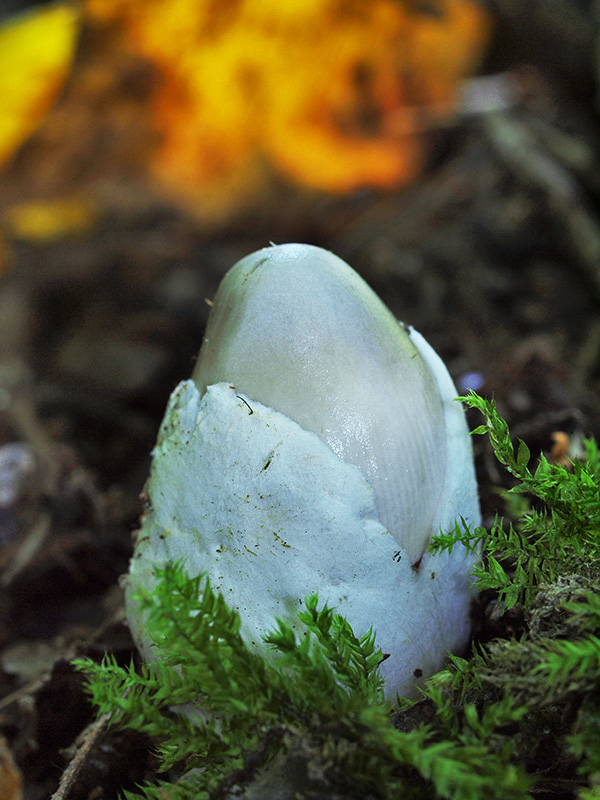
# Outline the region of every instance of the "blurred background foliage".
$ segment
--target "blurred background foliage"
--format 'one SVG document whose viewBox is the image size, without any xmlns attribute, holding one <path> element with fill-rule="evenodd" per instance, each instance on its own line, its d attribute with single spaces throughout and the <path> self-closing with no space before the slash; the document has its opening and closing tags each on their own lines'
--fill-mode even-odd
<svg viewBox="0 0 600 800">
<path fill-rule="evenodd" d="M 124 169 L 150 181 L 154 190 L 197 211 L 203 218 L 226 217 L 264 190 L 272 171 L 293 183 L 342 194 L 360 188 L 397 186 L 417 176 L 422 168 L 425 142 L 420 134 L 420 109 L 441 120 L 454 112 L 462 80 L 478 66 L 489 42 L 492 19 L 473 0 L 451 0 L 438 8 L 393 0 L 358 2 L 327 0 L 262 2 L 171 0 L 150 3 L 103 0 L 83 0 L 82 4 L 62 3 L 28 11 L 3 23 L 1 46 L 0 166 L 6 166 L 37 128 L 54 129 L 53 147 L 65 149 L 74 136 L 89 142 L 90 169 L 123 178 Z M 111 154 L 98 147 L 86 126 L 97 126 L 99 121 L 85 111 L 102 108 L 102 129 L 114 140 Z M 69 174 L 59 173 L 38 182 L 39 190 L 55 193 L 69 189 Z M 76 188 L 93 194 L 93 186 L 85 182 Z M 59 109 L 68 110 L 69 123 Z"/>
</svg>

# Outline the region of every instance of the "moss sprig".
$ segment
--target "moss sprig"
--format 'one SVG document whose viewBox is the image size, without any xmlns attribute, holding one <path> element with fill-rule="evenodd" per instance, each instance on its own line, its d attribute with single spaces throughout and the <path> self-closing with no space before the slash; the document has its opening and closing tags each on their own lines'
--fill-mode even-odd
<svg viewBox="0 0 600 800">
<path fill-rule="evenodd" d="M 430 552 L 451 551 L 457 541 L 481 554 L 482 562 L 474 568 L 477 589 L 496 589 L 506 611 L 518 604 L 528 608 L 541 585 L 553 583 L 559 576 L 574 573 L 589 575 L 597 574 L 600 555 L 600 459 L 596 443 L 592 440 L 585 440 L 585 460 L 573 462 L 570 467 L 550 463 L 542 453 L 534 470 L 530 470 L 531 452 L 522 440 L 513 445 L 507 423 L 499 414 L 494 403 L 471 392 L 461 401 L 483 413 L 485 423 L 473 429 L 472 434 L 487 434 L 497 459 L 518 482 L 507 492 L 515 494 L 528 493 L 538 504 L 528 509 L 514 526 L 497 516 L 490 531 L 480 526 L 472 530 L 461 520 L 456 523 L 454 530 L 440 533 L 430 544 Z"/>
<path fill-rule="evenodd" d="M 408 796 L 419 798 L 524 798 L 530 782 L 523 769 L 510 763 L 509 749 L 491 749 L 485 741 L 506 716 L 491 711 L 479 721 L 472 711 L 457 740 L 443 739 L 435 728 L 425 725 L 407 733 L 397 730 L 391 722 L 389 704 L 384 701 L 378 665 L 383 657 L 371 632 L 358 639 L 347 621 L 326 606 L 319 607 L 317 596 L 307 597 L 295 627 L 303 630 L 300 635 L 283 619 L 265 640 L 280 657 L 274 661 L 250 650 L 240 635 L 241 619 L 203 577 L 188 578 L 181 563 L 162 569 L 154 595 L 139 598 L 148 614 L 148 625 L 157 648 L 158 660 L 135 669 L 133 664 L 121 669 L 109 655 L 99 664 L 80 659 L 75 664 L 89 679 L 89 691 L 100 712 L 110 714 L 112 725 L 132 728 L 155 738 L 162 771 L 177 767 L 177 774 L 185 776 L 182 783 L 162 782 L 144 790 L 143 797 L 156 799 L 169 786 L 169 798 L 218 798 L 227 778 L 252 762 L 254 772 L 261 766 L 276 771 L 294 755 L 296 767 L 299 746 L 320 791 L 343 791 L 348 798 L 398 798 Z"/>
<path fill-rule="evenodd" d="M 494 593 L 503 612 L 519 606 L 525 622 L 520 636 L 474 644 L 471 654 L 450 655 L 446 669 L 431 678 L 418 702 L 399 697 L 395 713 L 384 699 L 378 667 L 383 657 L 372 630 L 359 639 L 345 619 L 310 595 L 296 619 L 279 619 L 265 640 L 272 653 L 265 655 L 248 647 L 241 636 L 242 620 L 203 576 L 188 577 L 183 564 L 165 565 L 153 594 L 139 595 L 158 657 L 153 663 L 122 668 L 108 655 L 100 665 L 81 658 L 75 663 L 87 675 L 89 691 L 100 712 L 109 714 L 113 725 L 133 728 L 154 738 L 165 779 L 140 790 L 147 800 L 214 800 L 244 796 L 268 800 L 280 796 L 358 800 L 494 800 L 526 800 L 534 784 L 552 798 L 554 777 L 560 776 L 561 798 L 600 800 L 600 471 L 598 449 L 593 441 L 586 442 L 585 458 L 568 468 L 549 463 L 542 455 L 534 466 L 526 444 L 511 441 L 509 429 L 493 403 L 472 394 L 462 400 L 483 414 L 485 422 L 474 431 L 488 435 L 498 459 L 518 483 L 509 491 L 533 498 L 520 518 L 508 526 L 497 516 L 491 529 L 469 529 L 462 521 L 432 540 L 432 551 L 451 550 L 459 542 L 482 555 L 474 571 L 475 587 Z"/>
</svg>

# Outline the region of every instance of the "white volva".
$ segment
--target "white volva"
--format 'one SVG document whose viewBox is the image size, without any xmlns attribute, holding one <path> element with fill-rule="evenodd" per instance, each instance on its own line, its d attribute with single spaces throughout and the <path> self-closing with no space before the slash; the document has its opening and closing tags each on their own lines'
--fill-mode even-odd
<svg viewBox="0 0 600 800">
<path fill-rule="evenodd" d="M 381 664 L 388 696 L 413 693 L 417 682 L 441 667 L 447 650 L 458 650 L 469 636 L 470 566 L 462 546 L 438 557 L 424 552 L 433 533 L 452 528 L 457 517 L 478 525 L 479 511 L 471 448 L 461 405 L 455 402 L 456 391 L 444 364 L 419 334 L 402 326 L 362 279 L 343 261 L 320 247 L 290 244 L 266 248 L 240 261 L 227 273 L 218 291 L 192 381 L 183 381 L 172 394 L 160 431 L 147 488 L 149 500 L 126 585 L 129 621 L 139 646 L 150 656 L 144 625 L 132 597 L 139 586 L 152 586 L 156 565 L 183 558 L 191 576 L 204 571 L 231 606 L 241 611 L 245 640 L 260 647 L 262 635 L 272 628 L 275 617 L 293 617 L 307 594 L 314 593 L 345 616 L 359 636 L 373 626 L 379 645 L 390 657 Z"/>
</svg>

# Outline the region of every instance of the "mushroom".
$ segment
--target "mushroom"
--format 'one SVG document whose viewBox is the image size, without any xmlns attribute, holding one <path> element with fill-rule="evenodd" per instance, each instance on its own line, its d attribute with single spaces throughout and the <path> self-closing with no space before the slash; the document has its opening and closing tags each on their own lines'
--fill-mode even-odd
<svg viewBox="0 0 600 800">
<path fill-rule="evenodd" d="M 372 627 L 387 658 L 381 665 L 387 696 L 414 694 L 416 685 L 441 667 L 448 650 L 459 650 L 468 642 L 473 560 L 461 545 L 438 555 L 426 551 L 432 534 L 453 528 L 458 517 L 475 526 L 480 520 L 472 453 L 464 413 L 445 365 L 419 333 L 397 321 L 380 299 L 345 262 L 323 249 L 299 243 L 267 247 L 237 262 L 219 286 L 192 381 L 182 381 L 171 396 L 158 437 L 147 492 L 149 500 L 126 584 L 127 612 L 134 637 L 147 658 L 153 654 L 134 595 L 140 587 L 151 588 L 157 567 L 166 561 L 184 559 L 189 574 L 207 573 L 213 585 L 242 616 L 242 636 L 257 649 L 277 617 L 294 617 L 305 596 L 314 593 L 345 616 L 360 637 Z"/>
</svg>

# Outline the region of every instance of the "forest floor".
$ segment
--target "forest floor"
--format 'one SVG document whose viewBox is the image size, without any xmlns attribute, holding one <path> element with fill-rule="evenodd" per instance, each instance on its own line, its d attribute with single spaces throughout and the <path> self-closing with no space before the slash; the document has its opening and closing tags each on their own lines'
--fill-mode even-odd
<svg viewBox="0 0 600 800">
<path fill-rule="evenodd" d="M 95 718 L 70 659 L 79 654 L 98 658 L 108 650 L 127 663 L 134 649 L 124 620 L 119 578 L 127 570 L 153 443 L 171 389 L 191 373 L 215 290 L 224 273 L 241 257 L 271 242 L 299 241 L 320 245 L 342 257 L 366 279 L 399 318 L 418 329 L 445 360 L 460 393 L 472 388 L 495 399 L 515 435 L 524 439 L 533 453 L 577 455 L 583 436 L 600 436 L 600 167 L 598 142 L 596 28 L 591 4 L 498 2 L 496 38 L 485 71 L 506 76 L 507 107 L 486 113 L 458 114 L 452 123 L 430 133 L 430 159 L 421 176 L 411 184 L 386 193 L 362 192 L 343 197 L 308 192 L 274 179 L 265 198 L 210 226 L 186 209 L 130 188 L 124 201 L 119 180 L 105 186 L 102 219 L 76 236 L 34 241 L 5 229 L 0 294 L 0 727 L 6 746 L 23 777 L 25 800 L 111 798 L 148 775 L 152 765 L 147 743 L 136 735 L 103 732 L 73 766 L 74 741 Z M 477 437 L 475 451 L 485 525 L 507 509 L 497 490 L 502 480 L 486 443 Z M 6 173 L 0 193 L 2 209 L 24 196 L 23 186 L 35 165 L 44 168 L 44 149 L 32 147 Z M 16 473 L 23 474 L 17 491 L 10 484 Z M 509 618 L 495 630 L 511 633 Z M 550 20 L 543 6 L 556 7 Z"/>
</svg>

